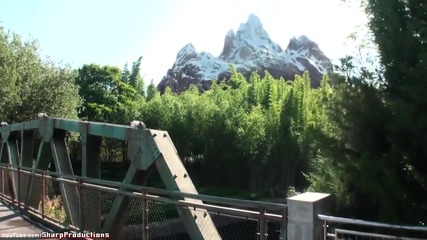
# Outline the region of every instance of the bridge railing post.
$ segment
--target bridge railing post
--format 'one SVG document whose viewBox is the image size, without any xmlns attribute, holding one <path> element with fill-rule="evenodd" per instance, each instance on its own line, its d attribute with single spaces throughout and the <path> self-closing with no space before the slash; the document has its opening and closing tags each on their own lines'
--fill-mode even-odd
<svg viewBox="0 0 427 240">
<path fill-rule="evenodd" d="M 5 184 L 4 171 L 4 166 L 0 166 L 1 172 L 0 170 L 1 178 L 1 192 L 3 198 L 4 196 L 4 188 Z"/>
<path fill-rule="evenodd" d="M 16 189 L 14 185 L 14 183 L 16 184 L 14 176 L 15 172 L 14 171 L 13 166 L 9 166 L 10 178 L 11 183 L 9 189 L 10 187 L 10 193 L 12 204 L 15 204 L 16 199 L 15 194 Z"/>
<path fill-rule="evenodd" d="M 83 192 L 82 194 L 83 188 L 83 180 L 81 179 L 79 179 L 77 183 L 78 188 L 79 200 L 79 227 L 81 232 L 84 232 L 85 225 L 84 220 L 83 213 L 84 215 L 83 207 L 84 209 L 83 203 L 84 205 Z"/>
<path fill-rule="evenodd" d="M 45 184 L 45 174 L 44 171 L 41 175 L 42 181 L 42 192 L 41 205 L 41 209 L 42 219 L 46 218 L 45 217 L 45 198 L 46 196 L 45 187 L 46 189 Z"/>
<path fill-rule="evenodd" d="M 330 207 L 330 194 L 319 193 L 311 192 L 307 192 L 290 198 L 288 198 L 287 204 L 289 208 L 288 217 L 289 221 L 288 226 L 288 240 L 322 240 L 324 236 L 323 235 L 323 222 L 318 220 L 318 214 L 322 214 L 329 211 Z"/>
<path fill-rule="evenodd" d="M 20 195 L 21 191 L 21 169 L 19 165 L 17 168 L 17 180 L 18 178 L 17 187 L 17 194 L 16 192 L 17 198 L 18 208 L 20 207 L 21 203 L 20 204 L 21 199 Z"/>
<path fill-rule="evenodd" d="M 282 220 L 280 226 L 280 239 L 283 240 L 287 240 L 287 232 L 288 216 L 288 211 L 287 207 L 282 213 Z"/>
<path fill-rule="evenodd" d="M 142 239 L 144 240 L 148 240 L 148 210 L 149 212 L 148 206 L 148 202 L 146 197 L 147 193 L 147 192 L 145 189 L 143 192 L 143 227 L 143 235 Z"/>
<path fill-rule="evenodd" d="M 267 228 L 267 224 L 265 216 L 266 210 L 265 208 L 260 208 L 260 212 L 261 214 L 259 220 L 259 240 L 267 240 L 267 234 L 266 230 Z"/>
</svg>

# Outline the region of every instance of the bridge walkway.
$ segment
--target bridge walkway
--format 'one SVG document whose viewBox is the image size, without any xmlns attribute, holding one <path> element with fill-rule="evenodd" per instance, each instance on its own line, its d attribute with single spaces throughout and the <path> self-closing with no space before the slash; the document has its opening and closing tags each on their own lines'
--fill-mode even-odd
<svg viewBox="0 0 427 240">
<path fill-rule="evenodd" d="M 28 218 L 20 213 L 20 211 L 14 209 L 8 204 L 4 202 L 0 201 L 0 239 L 4 239 L 4 234 L 23 234 L 27 235 L 32 234 L 39 234 L 42 232 L 52 232 L 51 230 Z"/>
</svg>

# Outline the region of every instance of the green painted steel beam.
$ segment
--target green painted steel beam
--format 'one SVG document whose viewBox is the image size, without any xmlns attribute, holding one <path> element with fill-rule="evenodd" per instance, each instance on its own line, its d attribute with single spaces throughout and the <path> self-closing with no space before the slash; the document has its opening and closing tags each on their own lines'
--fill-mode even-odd
<svg viewBox="0 0 427 240">
<path fill-rule="evenodd" d="M 84 133 L 80 136 L 82 151 L 82 166 L 81 177 L 87 177 L 97 179 L 101 179 L 101 162 L 100 153 L 102 141 L 102 138 L 100 137 L 88 135 L 84 128 L 83 130 Z M 100 191 L 90 190 L 85 189 L 87 188 L 82 188 L 81 194 L 85 194 L 80 199 L 82 203 L 81 208 L 81 224 L 83 229 L 88 229 L 99 232 L 101 229 L 101 208 L 102 194 Z M 85 195 L 86 191 L 91 191 L 91 194 L 86 194 Z"/>
<path fill-rule="evenodd" d="M 161 155 L 148 129 L 135 127 L 137 128 L 126 128 L 127 134 L 128 146 L 127 157 L 132 162 L 122 183 L 127 184 L 145 185 L 149 175 L 154 165 L 154 161 Z M 117 223 L 121 222 L 128 207 L 129 207 L 130 199 L 121 195 L 115 196 L 115 198 L 112 206 L 102 227 L 102 231 L 109 232 L 113 236 L 118 237 L 119 231 L 117 228 Z M 119 191 L 126 191 L 129 189 L 122 187 L 120 187 Z"/>
<path fill-rule="evenodd" d="M 4 132 L 11 132 L 25 130 L 33 130 L 37 129 L 39 124 L 39 120 L 34 120 L 30 121 L 19 123 L 12 124 L 1 127 L 0 128 L 0 134 Z"/>
<path fill-rule="evenodd" d="M 106 218 L 106 219 L 102 227 L 102 232 L 107 232 L 115 239 L 119 237 L 118 235 L 120 231 L 118 224 L 122 222 L 126 212 L 129 211 L 129 207 L 131 202 L 131 198 L 121 195 L 116 195 L 116 196 Z M 122 183 L 126 184 L 130 184 L 145 185 L 146 181 L 147 181 L 152 169 L 152 167 L 146 171 L 138 170 L 134 165 L 130 165 L 126 175 Z M 127 191 L 128 189 L 122 185 L 119 189 L 119 191 Z M 146 214 L 146 210 L 142 209 L 142 214 Z"/>
<path fill-rule="evenodd" d="M 37 120 L 33 120 L 25 122 L 24 123 L 24 130 L 28 131 L 29 130 L 36 130 L 39 126 L 39 122 L 41 121 Z"/>
<path fill-rule="evenodd" d="M 0 150 L 0 163 L 5 164 L 9 164 L 8 156 L 7 154 L 6 141 L 2 141 L 4 140 L 2 139 Z M 2 173 L 1 180 L 1 189 L 2 193 L 5 193 L 5 188 L 9 186 L 5 185 L 8 183 L 9 175 L 8 173 L 7 175 L 7 170 L 5 169 L 4 168 Z"/>
<path fill-rule="evenodd" d="M 9 137 L 11 134 L 11 126 L 9 125 L 4 126 L 0 127 L 0 131 L 2 139 L 2 142 L 5 143 L 8 141 Z"/>
<path fill-rule="evenodd" d="M 8 139 L 6 144 L 6 148 L 8 156 L 9 161 L 8 162 L 13 168 L 18 169 L 20 165 L 19 157 L 19 153 L 16 138 L 13 136 Z M 18 185 L 19 183 L 18 171 L 13 171 L 11 172 L 12 178 L 12 184 L 13 194 L 15 199 L 18 199 L 19 189 Z"/>
<path fill-rule="evenodd" d="M 81 133 L 85 131 L 83 129 L 87 128 L 87 134 L 92 135 L 108 138 L 110 138 L 127 141 L 129 136 L 129 131 L 135 129 L 129 126 L 106 123 L 94 122 L 90 122 L 77 120 L 73 120 L 57 118 L 45 117 L 39 118 L 41 119 L 20 123 L 11 124 L 0 128 L 0 134 L 7 133 L 24 130 L 32 130 L 39 129 L 41 133 L 46 132 L 49 136 L 51 129 L 59 129 L 72 132 L 76 132 Z"/>
<path fill-rule="evenodd" d="M 42 197 L 43 187 L 43 182 L 41 178 L 33 176 L 36 170 L 44 170 L 44 171 L 48 170 L 50 164 L 53 158 L 50 143 L 45 142 L 40 140 L 40 143 L 36 160 L 30 179 L 30 183 L 28 187 L 28 193 L 26 201 L 26 205 L 30 206 L 36 209 L 38 209 Z"/>
<path fill-rule="evenodd" d="M 30 168 L 33 167 L 33 161 L 34 141 L 34 131 L 26 131 L 22 130 L 21 135 L 21 147 L 20 151 L 21 157 L 21 166 Z"/>
<path fill-rule="evenodd" d="M 161 153 L 161 157 L 155 162 L 157 168 L 165 185 L 168 190 L 179 191 L 189 193 L 198 194 L 198 193 L 193 183 L 182 162 L 174 145 L 167 132 L 168 131 L 150 130 L 152 136 L 157 147 Z M 199 240 L 203 239 L 216 240 L 222 239 L 215 226 L 209 214 L 206 210 L 199 210 L 195 211 L 188 208 L 177 207 L 177 209 L 185 226 L 186 227 L 191 238 Z M 183 200 L 200 204 L 204 203 L 200 200 L 185 198 Z"/>
<path fill-rule="evenodd" d="M 81 136 L 82 154 L 82 168 L 81 177 L 88 177 L 97 179 L 101 179 L 101 162 L 100 153 L 102 141 L 102 137 L 92 136 Z"/>
<path fill-rule="evenodd" d="M 111 138 L 121 140 L 127 140 L 128 138 L 128 132 L 130 128 L 128 127 L 118 125 L 108 124 L 94 123 L 90 123 L 88 127 L 88 133 L 91 135 L 99 136 L 107 138 Z"/>
<path fill-rule="evenodd" d="M 21 142 L 20 146 L 21 166 L 23 167 L 32 168 L 33 166 L 33 162 L 34 140 L 34 130 L 26 131 L 25 132 L 22 128 L 21 135 Z M 31 175 L 27 174 L 21 174 L 20 179 L 20 199 L 24 200 L 22 201 L 26 203 L 28 193 L 28 189 Z"/>
<path fill-rule="evenodd" d="M 54 126 L 55 128 L 72 132 L 81 132 L 84 127 L 87 123 L 83 121 L 74 120 L 62 119 L 52 118 L 54 121 Z"/>
<path fill-rule="evenodd" d="M 135 128 L 129 130 L 128 139 L 128 147 L 127 156 L 129 160 L 133 163 L 133 166 L 139 170 L 146 170 L 153 165 L 156 159 L 160 156 L 160 152 L 156 145 L 152 136 L 150 130 L 142 128 Z"/>
<path fill-rule="evenodd" d="M 6 147 L 6 142 L 2 143 L 1 142 L 0 157 L 0 163 L 7 164 L 9 164 L 8 161 L 7 151 L 5 145 Z"/>
<path fill-rule="evenodd" d="M 69 156 L 65 140 L 65 132 L 61 131 L 56 131 L 53 136 L 50 143 L 52 151 L 53 158 L 57 171 L 61 174 L 74 175 L 72 165 Z M 63 201 L 64 207 L 68 215 L 71 222 L 74 226 L 78 226 L 79 222 L 79 207 L 78 203 L 79 199 L 79 195 L 78 189 L 76 185 L 67 184 L 62 182 L 60 185 L 62 199 Z"/>
<path fill-rule="evenodd" d="M 55 118 L 51 118 L 55 123 L 55 128 L 74 132 L 78 132 L 82 133 L 87 125 L 87 133 L 90 135 L 98 136 L 107 138 L 111 138 L 121 140 L 127 140 L 128 136 L 128 131 L 132 129 L 131 127 L 120 125 L 105 123 L 94 122 L 90 122 L 74 120 L 61 119 Z"/>
<path fill-rule="evenodd" d="M 53 136 L 54 130 L 54 119 L 48 118 L 41 118 L 43 119 L 39 119 L 39 124 L 38 129 L 39 133 L 41 136 L 43 141 L 48 142 L 50 142 Z"/>
<path fill-rule="evenodd" d="M 21 131 L 24 127 L 24 123 L 18 123 L 10 125 L 10 131 Z"/>
</svg>

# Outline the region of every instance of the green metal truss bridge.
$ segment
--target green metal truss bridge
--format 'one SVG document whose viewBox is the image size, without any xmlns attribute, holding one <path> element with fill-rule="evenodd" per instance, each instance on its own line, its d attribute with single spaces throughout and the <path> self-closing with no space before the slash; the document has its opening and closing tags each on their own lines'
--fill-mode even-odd
<svg viewBox="0 0 427 240">
<path fill-rule="evenodd" d="M 199 195 L 176 150 L 168 132 L 146 128 L 143 122 L 135 121 L 129 126 L 55 118 L 40 113 L 37 120 L 9 125 L 3 122 L 1 127 L 0 168 L 1 196 L 3 200 L 15 206 L 25 214 L 40 222 L 52 225 L 65 231 L 84 232 L 109 233 L 110 239 L 207 239 L 211 240 L 232 239 L 286 239 L 286 205 L 224 198 Z M 127 159 L 131 162 L 126 174 L 121 182 L 102 180 L 100 151 L 103 138 L 116 139 L 124 142 L 127 146 Z M 74 172 L 67 144 L 67 136 L 70 132 L 79 135 L 81 158 L 81 175 Z M 144 186 L 153 169 L 157 169 L 166 188 L 160 189 Z M 54 164 L 56 171 L 49 171 L 50 164 Z"/>
</svg>

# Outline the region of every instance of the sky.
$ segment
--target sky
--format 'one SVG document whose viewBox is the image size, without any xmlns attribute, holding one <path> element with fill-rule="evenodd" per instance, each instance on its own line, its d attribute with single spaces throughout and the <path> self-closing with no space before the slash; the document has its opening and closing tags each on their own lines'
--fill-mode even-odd
<svg viewBox="0 0 427 240">
<path fill-rule="evenodd" d="M 342 0 L 219 0 L 212 1 L 198 0 L 0 0 L 0 25 L 9 30 L 20 35 L 25 39 L 36 39 L 39 43 L 42 55 L 76 68 L 80 67 L 84 64 L 95 63 L 102 65 L 113 65 L 122 68 L 126 63 L 130 64 L 142 55 L 141 73 L 147 82 L 153 79 L 157 84 L 175 61 L 177 52 L 188 43 L 192 43 L 198 51 L 206 51 L 218 56 L 222 50 L 225 36 L 230 29 L 236 31 L 241 23 L 245 23 L 251 13 L 257 15 L 272 40 L 285 48 L 293 36 L 305 35 L 317 43 L 326 56 L 334 60 L 351 53 L 353 48 L 347 37 L 360 25 L 366 22 L 366 17 L 362 10 L 353 4 L 342 4 Z"/>
</svg>

